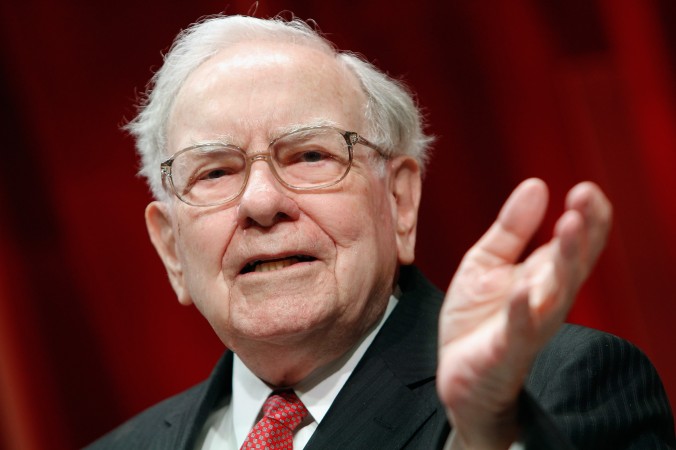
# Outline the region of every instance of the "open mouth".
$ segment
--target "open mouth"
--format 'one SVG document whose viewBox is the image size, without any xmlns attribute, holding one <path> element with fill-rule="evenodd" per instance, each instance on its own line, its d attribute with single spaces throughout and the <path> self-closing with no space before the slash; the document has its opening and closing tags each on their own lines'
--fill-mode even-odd
<svg viewBox="0 0 676 450">
<path fill-rule="evenodd" d="M 277 259 L 263 260 L 257 260 L 247 263 L 240 272 L 240 274 L 246 274 L 252 272 L 264 272 L 282 269 L 298 263 L 313 261 L 317 259 L 313 257 L 304 255 L 295 255 Z"/>
</svg>

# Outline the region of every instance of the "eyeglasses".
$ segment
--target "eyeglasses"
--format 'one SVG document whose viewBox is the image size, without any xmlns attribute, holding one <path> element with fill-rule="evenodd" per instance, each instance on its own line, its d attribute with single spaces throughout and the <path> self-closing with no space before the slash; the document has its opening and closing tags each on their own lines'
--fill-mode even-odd
<svg viewBox="0 0 676 450">
<path fill-rule="evenodd" d="M 353 163 L 353 149 L 356 144 L 361 144 L 376 150 L 384 159 L 389 159 L 389 154 L 354 132 L 341 130 L 330 126 L 319 126 L 299 129 L 276 138 L 270 143 L 266 152 L 247 155 L 245 150 L 234 145 L 219 143 L 198 144 L 179 151 L 161 164 L 162 179 L 167 179 L 173 193 L 182 201 L 190 205 L 203 207 L 220 205 L 233 201 L 242 194 L 248 180 L 252 164 L 256 161 L 265 160 L 276 179 L 285 186 L 293 190 L 305 191 L 322 189 L 334 186 L 346 177 Z"/>
</svg>

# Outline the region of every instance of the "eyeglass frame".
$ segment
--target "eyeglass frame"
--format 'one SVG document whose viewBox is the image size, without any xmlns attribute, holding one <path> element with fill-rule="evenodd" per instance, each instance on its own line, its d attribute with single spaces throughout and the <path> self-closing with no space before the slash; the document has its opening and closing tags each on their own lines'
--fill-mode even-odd
<svg viewBox="0 0 676 450">
<path fill-rule="evenodd" d="M 177 151 L 169 158 L 160 163 L 162 181 L 168 178 L 171 191 L 181 201 L 193 207 L 207 207 L 220 206 L 234 201 L 242 195 L 247 185 L 253 163 L 260 160 L 265 160 L 275 179 L 288 189 L 296 191 L 309 191 L 326 189 L 340 183 L 348 174 L 353 164 L 353 147 L 357 144 L 361 144 L 374 150 L 386 160 L 392 159 L 391 153 L 374 144 L 356 132 L 343 130 L 337 127 L 325 125 L 319 125 L 300 128 L 283 134 L 270 141 L 265 152 L 247 155 L 246 150 L 236 145 L 217 142 L 212 142 L 196 144 Z M 288 136 L 306 131 L 324 129 L 336 131 L 345 139 L 349 156 L 345 172 L 335 181 L 315 186 L 300 187 L 291 185 L 281 178 L 277 172 L 272 161 L 272 154 L 270 150 L 275 143 Z M 245 162 L 245 175 L 240 189 L 236 194 L 221 201 L 205 204 L 193 204 L 179 195 L 173 181 L 172 172 L 172 166 L 175 159 L 182 154 L 195 149 L 220 145 L 229 149 L 235 150 L 242 154 Z"/>
</svg>

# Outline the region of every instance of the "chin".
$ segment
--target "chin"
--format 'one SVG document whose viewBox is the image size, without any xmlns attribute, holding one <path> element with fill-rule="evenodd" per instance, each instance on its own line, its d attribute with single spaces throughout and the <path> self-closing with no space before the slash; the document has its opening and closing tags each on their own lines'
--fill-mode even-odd
<svg viewBox="0 0 676 450">
<path fill-rule="evenodd" d="M 334 321 L 322 316 L 308 318 L 310 317 L 299 317 L 292 314 L 267 314 L 263 317 L 259 316 L 250 317 L 240 320 L 235 321 L 231 327 L 233 336 L 237 336 L 242 340 L 265 342 L 272 344 L 284 345 L 300 341 L 323 329 Z"/>
</svg>

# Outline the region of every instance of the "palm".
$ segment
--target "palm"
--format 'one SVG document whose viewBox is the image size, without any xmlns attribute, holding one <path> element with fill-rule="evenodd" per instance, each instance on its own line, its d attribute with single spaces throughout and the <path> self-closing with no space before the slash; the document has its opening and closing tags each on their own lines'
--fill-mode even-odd
<svg viewBox="0 0 676 450">
<path fill-rule="evenodd" d="M 468 251 L 450 285 L 440 318 L 438 390 L 453 422 L 477 424 L 514 413 L 517 398 L 530 365 L 537 352 L 556 331 L 565 318 L 580 285 L 585 279 L 604 245 L 610 223 L 611 209 L 609 203 L 598 187 L 590 183 L 579 184 L 569 193 L 565 212 L 557 222 L 552 239 L 518 264 L 518 259 L 540 224 L 547 206 L 547 189 L 543 182 L 534 179 L 525 181 L 514 192 L 501 211 L 497 220 L 475 246 Z"/>
</svg>

